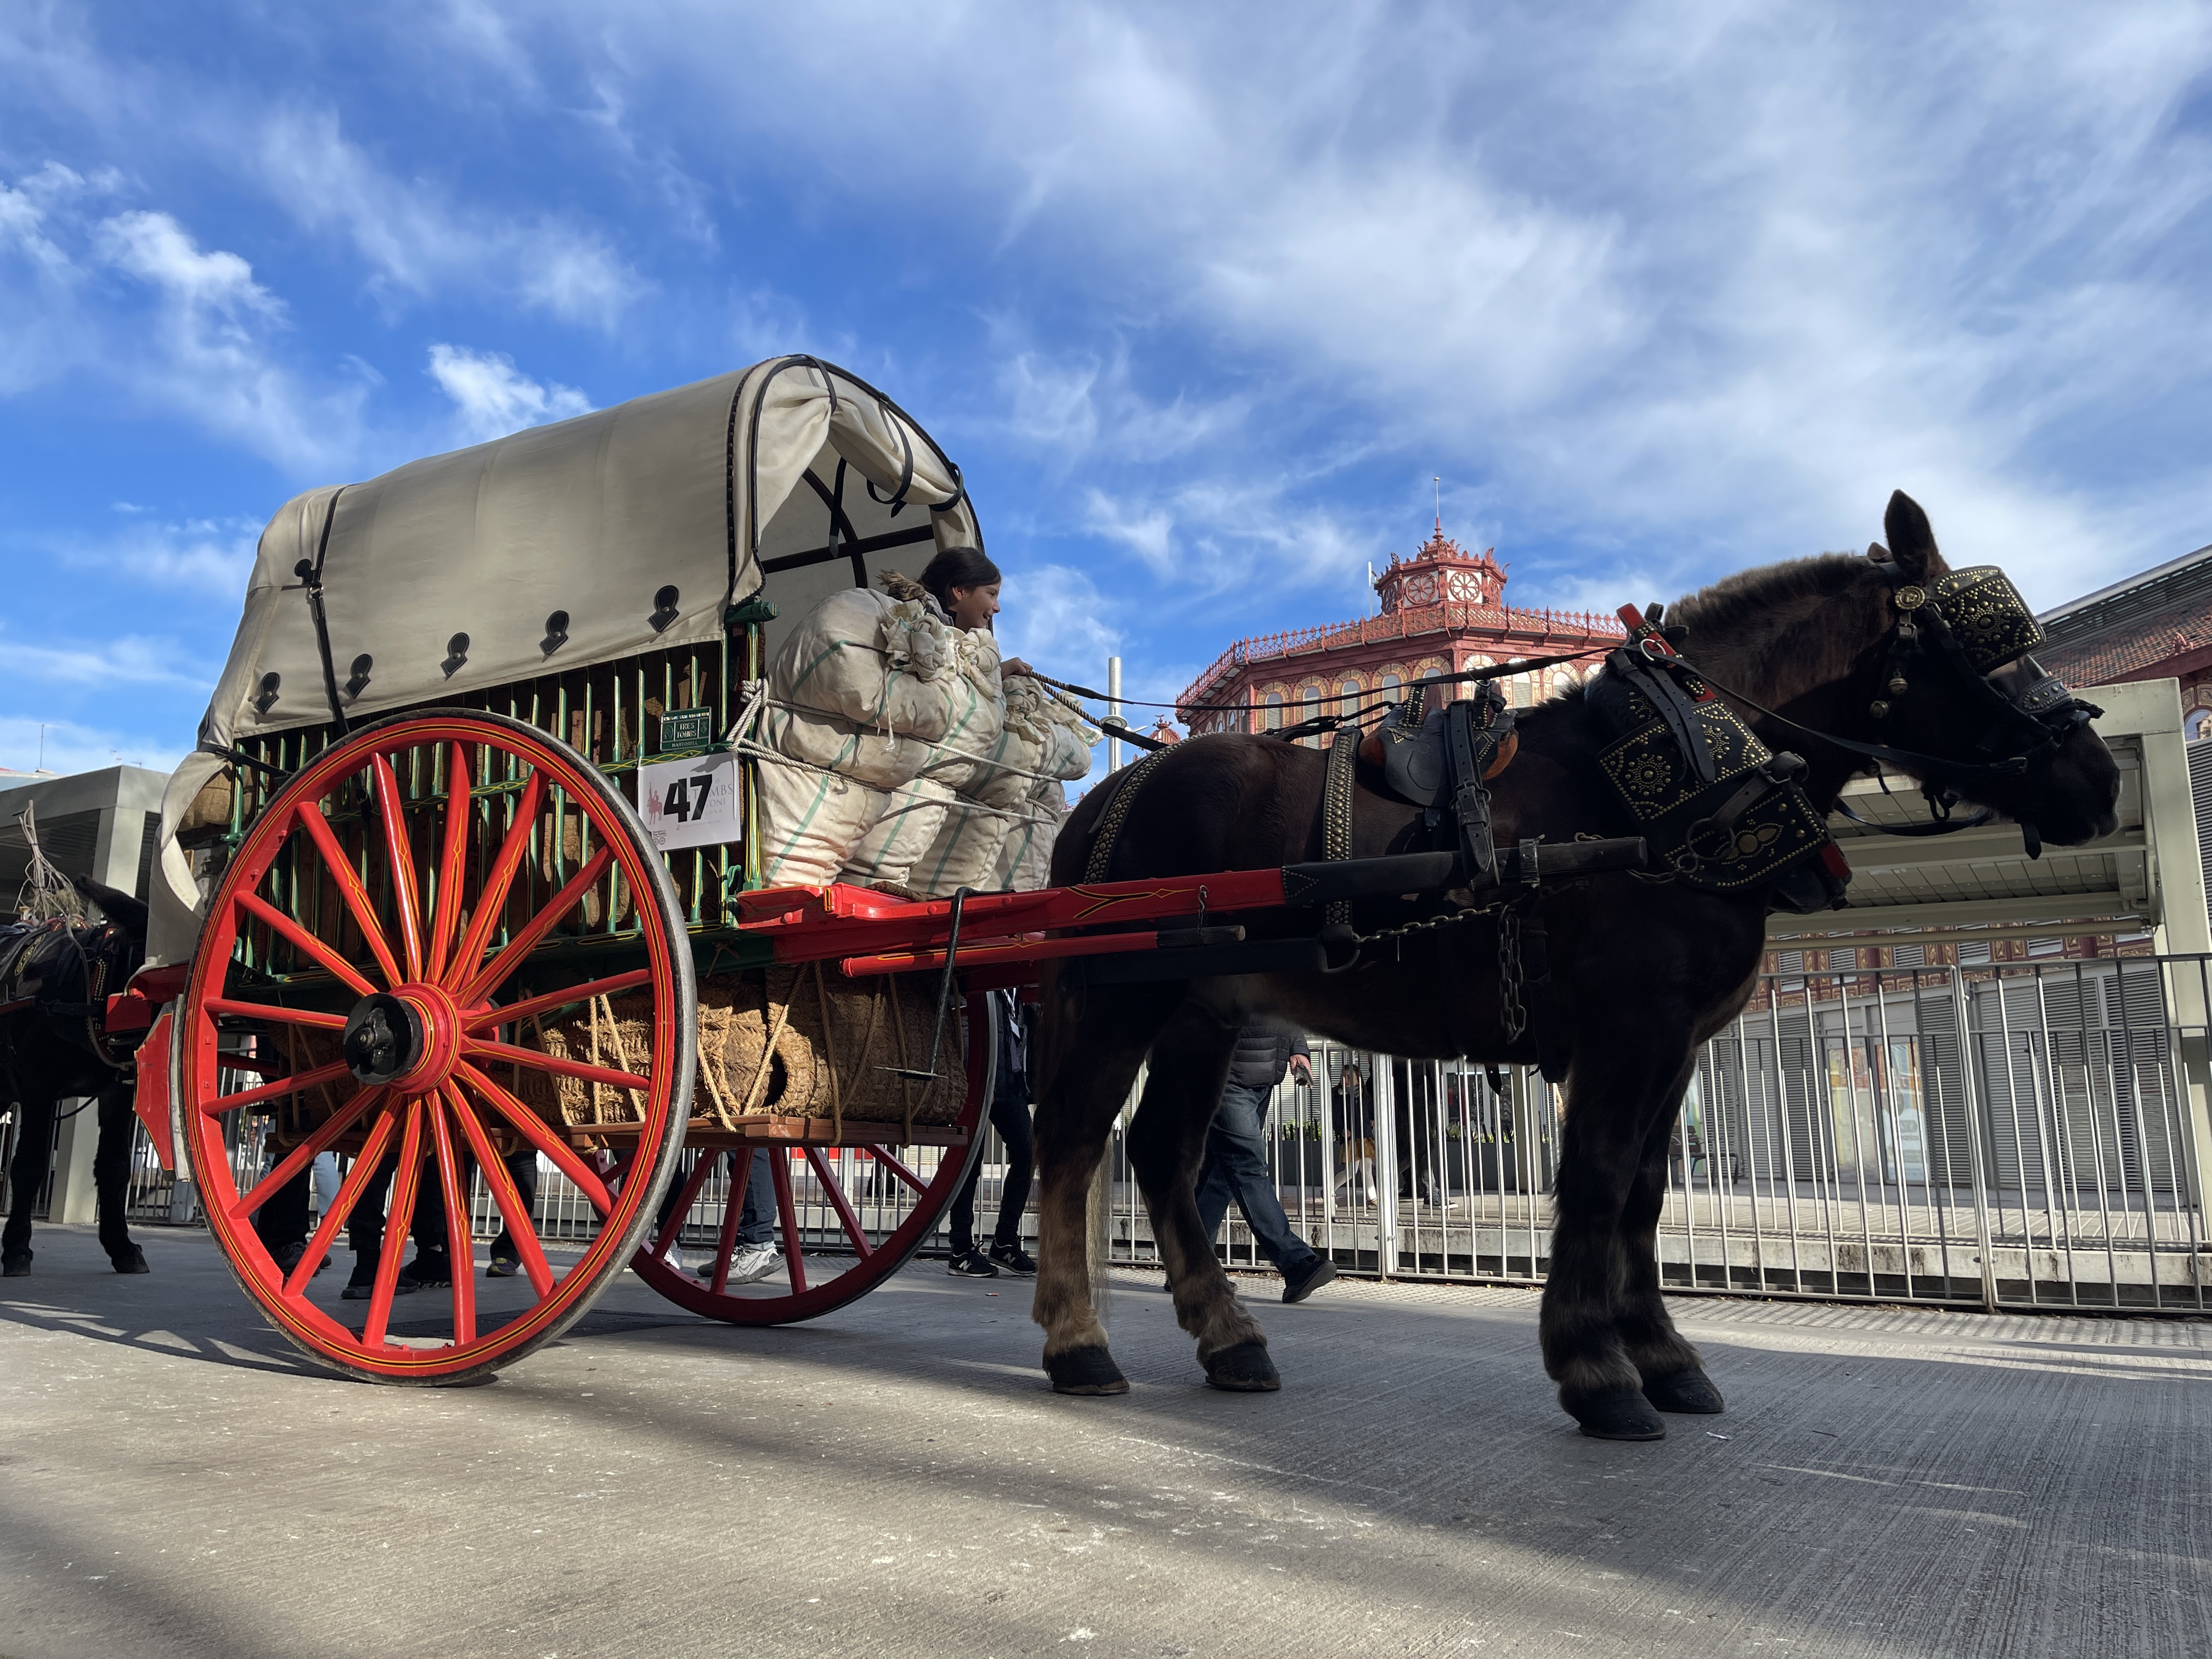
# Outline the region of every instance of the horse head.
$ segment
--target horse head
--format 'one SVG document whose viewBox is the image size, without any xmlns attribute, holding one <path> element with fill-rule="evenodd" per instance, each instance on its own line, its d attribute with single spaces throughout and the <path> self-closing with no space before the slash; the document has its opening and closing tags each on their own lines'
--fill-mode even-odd
<svg viewBox="0 0 2212 1659">
<path fill-rule="evenodd" d="M 1863 732 L 1872 741 L 1907 752 L 1895 763 L 1931 790 L 1993 809 L 2021 823 L 2032 854 L 2044 840 L 2069 846 L 2109 835 L 2118 827 L 2118 768 L 2090 721 L 2100 713 L 2044 670 L 2030 653 L 2043 634 L 2031 611 L 2002 571 L 1993 566 L 1954 569 L 1942 558 L 1925 511 L 1901 491 L 1893 494 L 1884 518 L 1888 545 L 1870 547 L 1869 557 L 1885 580 L 1890 623 L 1870 654 L 1875 669 Z"/>
</svg>

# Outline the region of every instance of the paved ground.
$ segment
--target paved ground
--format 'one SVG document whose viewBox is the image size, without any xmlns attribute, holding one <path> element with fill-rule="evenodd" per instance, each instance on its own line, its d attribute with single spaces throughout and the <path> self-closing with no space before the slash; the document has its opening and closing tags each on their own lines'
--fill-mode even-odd
<svg viewBox="0 0 2212 1659">
<path fill-rule="evenodd" d="M 1437 1654 L 2201 1655 L 2212 1650 L 2212 1327 L 1684 1299 L 1676 1309 L 1734 1405 L 1723 1419 L 1676 1419 L 1667 1443 L 1627 1446 L 1583 1440 L 1552 1404 L 1534 1352 L 1534 1297 L 1521 1291 L 1339 1284 L 1304 1307 L 1267 1313 L 1286 1391 L 1257 1398 L 1208 1392 L 1152 1281 L 1127 1278 L 1115 1300 L 1116 1352 L 1136 1386 L 1120 1401 L 1065 1401 L 1043 1390 L 1022 1285 L 953 1281 L 927 1263 L 843 1314 L 782 1332 L 741 1332 L 679 1316 L 628 1278 L 580 1330 L 485 1388 L 421 1392 L 350 1384 L 315 1373 L 250 1316 L 204 1234 L 152 1231 L 152 1277 L 116 1278 L 83 1230 L 42 1229 L 36 1277 L 0 1284 L 0 1655 L 46 1656 L 677 1656 L 743 1654 L 1179 1655 Z"/>
</svg>

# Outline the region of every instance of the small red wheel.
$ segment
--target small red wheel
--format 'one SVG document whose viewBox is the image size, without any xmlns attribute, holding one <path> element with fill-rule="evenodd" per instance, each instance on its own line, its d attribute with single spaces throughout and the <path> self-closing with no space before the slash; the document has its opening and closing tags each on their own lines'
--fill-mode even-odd
<svg viewBox="0 0 2212 1659">
<path fill-rule="evenodd" d="M 793 1148 L 769 1144 L 782 1262 L 780 1278 L 742 1287 L 729 1284 L 750 1150 L 737 1150 L 711 1262 L 698 1278 L 673 1269 L 665 1257 L 721 1158 L 715 1151 L 702 1151 L 684 1182 L 667 1227 L 637 1253 L 632 1264 L 639 1277 L 666 1298 L 695 1313 L 738 1324 L 763 1326 L 795 1322 L 827 1314 L 861 1297 L 904 1265 L 935 1226 L 981 1152 L 997 1054 L 995 1014 L 990 996 L 973 994 L 966 1002 L 968 1091 L 956 1124 L 968 1132 L 964 1147 L 934 1148 L 868 1146 Z M 802 1208 L 818 1237 L 842 1237 L 846 1249 L 806 1251 Z M 933 1170 L 916 1170 L 924 1153 L 939 1153 Z M 793 1180 L 794 1160 L 803 1160 L 799 1182 Z"/>
<path fill-rule="evenodd" d="M 211 1227 L 235 1275 L 282 1334 L 316 1360 L 352 1376 L 402 1383 L 449 1382 L 484 1376 L 551 1340 L 582 1315 L 636 1249 L 678 1160 L 696 1063 L 693 960 L 676 890 L 635 811 L 607 779 L 566 744 L 522 722 L 485 713 L 434 710 L 358 728 L 287 779 L 248 831 L 214 895 L 180 1012 L 175 1121 Z M 611 1189 L 568 1138 L 519 1096 L 558 1091 L 563 1079 L 611 1088 L 629 1103 L 636 1178 Z M 632 1011 L 642 1001 L 648 1051 L 642 1073 L 523 1047 L 519 1023 L 619 993 Z M 350 1150 L 356 1161 L 297 1265 L 280 1270 L 250 1218 L 323 1150 Z M 548 1250 L 501 1160 L 501 1143 L 550 1158 L 598 1211 L 598 1227 L 574 1256 Z M 319 1291 L 316 1271 L 396 1148 L 382 1249 L 365 1301 L 340 1300 L 336 1276 Z M 396 1311 L 407 1333 L 392 1334 L 400 1262 L 422 1182 L 442 1194 L 453 1289 L 421 1291 Z M 526 1271 L 512 1287 L 477 1287 L 469 1223 L 471 1162 L 484 1176 Z M 225 1145 L 252 1108 L 289 1115 L 289 1151 L 259 1182 L 241 1191 Z M 250 1087 L 221 1087 L 240 1066 L 288 1073 Z M 241 1054 L 246 1034 L 276 1049 L 276 1060 Z M 638 965 L 607 974 L 609 946 Z"/>
</svg>

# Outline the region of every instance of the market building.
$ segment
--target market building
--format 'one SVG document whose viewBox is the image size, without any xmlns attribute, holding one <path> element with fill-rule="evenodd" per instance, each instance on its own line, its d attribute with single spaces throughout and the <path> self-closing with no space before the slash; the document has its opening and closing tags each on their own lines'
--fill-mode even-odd
<svg viewBox="0 0 2212 1659">
<path fill-rule="evenodd" d="M 1181 696 L 1179 711 L 1192 733 L 1273 730 L 1323 714 L 1348 712 L 1369 692 L 1393 690 L 1426 676 L 1575 653 L 1571 664 L 1512 674 L 1499 682 L 1510 702 L 1524 707 L 1582 682 L 1624 636 L 1617 620 L 1592 613 L 1516 607 L 1504 602 L 1507 572 L 1491 548 L 1472 555 L 1443 534 L 1439 517 L 1431 538 L 1409 558 L 1394 557 L 1374 581 L 1382 605 L 1380 616 L 1245 638 L 1231 645 Z M 1464 696 L 1469 689 L 1461 684 L 1449 694 Z"/>
</svg>

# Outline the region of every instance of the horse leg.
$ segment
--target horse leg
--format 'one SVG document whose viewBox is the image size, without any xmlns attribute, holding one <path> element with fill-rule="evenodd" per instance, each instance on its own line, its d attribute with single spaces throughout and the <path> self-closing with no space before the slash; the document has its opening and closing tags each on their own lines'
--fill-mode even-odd
<svg viewBox="0 0 2212 1659">
<path fill-rule="evenodd" d="M 99 1239 L 118 1273 L 135 1274 L 150 1271 L 143 1250 L 131 1240 L 127 1225 L 129 1180 L 137 1123 L 132 1103 L 133 1085 L 121 1080 L 104 1090 L 98 1097 L 98 1139 L 94 1164 Z"/>
<path fill-rule="evenodd" d="M 1666 1194 L 1671 1139 L 1688 1073 L 1687 1066 L 1668 1097 L 1669 1103 L 1647 1136 L 1641 1162 L 1624 1210 L 1619 1239 L 1622 1259 L 1618 1268 L 1621 1289 L 1616 1303 L 1615 1328 L 1624 1348 L 1639 1371 L 1644 1396 L 1660 1411 L 1707 1414 L 1723 1411 L 1723 1398 L 1705 1371 L 1698 1351 L 1678 1332 L 1662 1297 L 1656 1244 L 1657 1224 Z"/>
<path fill-rule="evenodd" d="M 33 1210 L 51 1170 L 57 1099 L 48 1097 L 20 1098 L 15 1103 L 17 1130 L 11 1173 L 9 1212 L 3 1232 L 0 1231 L 0 1277 L 27 1276 L 33 1255 L 31 1244 Z"/>
<path fill-rule="evenodd" d="M 1554 1237 L 1540 1324 L 1546 1368 L 1559 1386 L 1560 1405 L 1594 1437 L 1635 1440 L 1663 1438 L 1665 1424 L 1642 1391 L 1643 1374 L 1625 1345 L 1617 1322 L 1621 1292 L 1621 1232 L 1627 1206 L 1662 1102 L 1676 1099 L 1688 1058 L 1680 1049 L 1655 1060 L 1652 1043 L 1638 1043 L 1623 1031 L 1615 1041 L 1584 1046 L 1573 1058 L 1567 1083 L 1568 1108 L 1554 1201 Z M 1656 1039 L 1662 1025 L 1656 1021 L 1644 1029 Z"/>
<path fill-rule="evenodd" d="M 1056 1392 L 1092 1395 L 1127 1393 L 1127 1381 L 1114 1363 L 1090 1295 L 1087 1197 L 1112 1126 L 1154 1034 L 1182 997 L 1181 986 L 1093 988 L 1082 994 L 1087 1006 L 1079 1018 L 1068 1009 L 1066 994 L 1056 990 L 1048 1006 L 1044 1047 L 1048 1052 L 1034 1127 L 1040 1183 L 1038 1273 L 1030 1316 L 1047 1333 L 1042 1362 Z"/>
<path fill-rule="evenodd" d="M 1194 1007 L 1187 1006 L 1154 1041 L 1146 1086 L 1129 1132 L 1129 1155 L 1174 1294 L 1178 1323 L 1198 1341 L 1198 1356 L 1212 1386 L 1232 1391 L 1271 1391 L 1279 1388 L 1279 1378 L 1267 1355 L 1265 1334 L 1234 1293 L 1199 1211 L 1193 1183 L 1224 1087 L 1237 1034 Z"/>
</svg>

